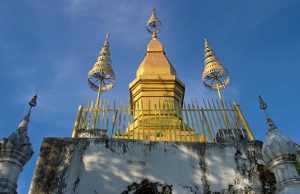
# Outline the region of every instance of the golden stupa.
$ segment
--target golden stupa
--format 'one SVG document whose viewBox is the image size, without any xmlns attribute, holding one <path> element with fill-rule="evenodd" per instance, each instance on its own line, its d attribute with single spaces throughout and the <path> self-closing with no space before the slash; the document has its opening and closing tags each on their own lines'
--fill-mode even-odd
<svg viewBox="0 0 300 194">
<path fill-rule="evenodd" d="M 162 29 L 162 25 L 153 8 L 152 14 L 146 25 L 146 29 L 151 35 L 151 39 L 148 44 L 146 53 L 136 72 L 136 78 L 129 84 L 130 98 L 130 102 L 120 102 L 118 105 L 115 100 L 111 105 L 108 100 L 104 100 L 100 99 L 100 93 L 111 89 L 115 82 L 115 75 L 112 69 L 109 49 L 108 34 L 106 40 L 98 58 L 92 69 L 88 75 L 89 86 L 94 90 L 99 91 L 95 103 L 89 101 L 86 107 L 80 104 L 73 132 L 72 138 L 98 137 L 124 139 L 162 141 L 197 142 L 216 142 L 254 140 L 253 135 L 237 103 L 228 103 L 222 99 L 220 91 L 228 85 L 230 78 L 226 69 L 219 61 L 213 52 L 207 41 L 205 41 L 205 54 L 204 67 L 202 78 L 205 87 L 211 90 L 217 90 L 219 95 L 220 100 L 208 99 L 202 99 L 202 103 L 197 100 L 192 100 L 191 105 L 184 102 L 185 85 L 178 77 L 176 71 L 168 59 L 165 52 L 163 44 L 159 40 L 157 36 Z"/>
<path fill-rule="evenodd" d="M 184 84 L 177 76 L 176 71 L 166 56 L 163 45 L 158 39 L 157 36 L 161 29 L 161 24 L 153 8 L 152 14 L 147 24 L 147 28 L 148 32 L 152 33 L 152 38 L 148 44 L 146 54 L 139 67 L 136 73 L 136 78 L 129 84 L 130 96 L 130 102 L 133 110 L 134 122 L 128 127 L 126 131 L 138 139 L 153 140 L 160 140 L 169 141 L 175 137 L 184 141 L 186 140 L 187 134 L 191 135 L 192 142 L 197 140 L 206 141 L 200 138 L 190 127 L 183 123 L 181 112 L 183 104 L 185 88 Z"/>
</svg>

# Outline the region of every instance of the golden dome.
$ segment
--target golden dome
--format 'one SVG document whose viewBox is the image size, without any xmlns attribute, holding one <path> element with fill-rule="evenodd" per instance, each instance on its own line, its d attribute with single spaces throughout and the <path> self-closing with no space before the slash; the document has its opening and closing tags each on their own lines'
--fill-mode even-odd
<svg viewBox="0 0 300 194">
<path fill-rule="evenodd" d="M 137 71 L 136 76 L 138 77 L 144 75 L 176 75 L 176 71 L 175 70 L 167 58 L 165 54 L 163 45 L 162 44 L 156 37 L 152 38 L 147 47 L 147 52 Z"/>
<path fill-rule="evenodd" d="M 164 49 L 162 43 L 156 38 L 152 38 L 150 42 L 148 44 L 147 48 L 147 52 L 164 52 Z"/>
</svg>

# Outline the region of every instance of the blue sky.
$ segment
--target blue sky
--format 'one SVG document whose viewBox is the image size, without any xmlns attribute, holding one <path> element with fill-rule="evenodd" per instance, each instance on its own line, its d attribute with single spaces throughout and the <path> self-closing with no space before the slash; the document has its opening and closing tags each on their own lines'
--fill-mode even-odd
<svg viewBox="0 0 300 194">
<path fill-rule="evenodd" d="M 186 84 L 185 102 L 189 102 L 191 98 L 217 98 L 217 94 L 204 88 L 201 81 L 203 66 L 203 49 L 204 39 L 207 38 L 222 64 L 227 67 L 232 78 L 230 86 L 223 91 L 223 98 L 238 102 L 256 138 L 261 140 L 265 139 L 266 129 L 264 115 L 258 104 L 258 94 L 262 95 L 269 107 L 268 109 L 277 126 L 295 142 L 300 142 L 299 128 L 300 124 L 299 81 L 300 61 L 300 1 L 261 0 L 245 1 L 239 0 L 181 1 L 177 0 L 161 1 L 118 0 L 102 1 L 65 0 L 61 1 L 19 0 L 0 0 L 0 86 L 1 90 L 0 137 L 7 136 L 14 131 L 28 109 L 28 100 L 38 90 L 38 105 L 33 111 L 30 124 L 29 135 L 35 152 L 33 158 L 25 167 L 19 179 L 19 194 L 27 193 L 43 137 L 70 137 L 79 104 L 85 104 L 89 98 L 96 98 L 96 93 L 87 86 L 86 75 L 96 59 L 104 41 L 106 29 L 110 30 L 111 55 L 117 83 L 111 91 L 102 95 L 104 99 L 129 100 L 128 84 L 135 78 L 135 73 L 145 53 L 147 45 L 151 37 L 144 28 L 154 6 L 163 25 L 163 30 L 158 36 L 164 45 L 167 56 L 176 70 L 179 78 Z"/>
</svg>

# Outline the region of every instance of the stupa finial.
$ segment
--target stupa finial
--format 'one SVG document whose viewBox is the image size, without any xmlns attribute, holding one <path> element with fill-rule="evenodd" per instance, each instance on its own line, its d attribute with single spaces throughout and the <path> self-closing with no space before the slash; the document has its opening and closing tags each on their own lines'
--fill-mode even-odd
<svg viewBox="0 0 300 194">
<path fill-rule="evenodd" d="M 150 18 L 147 23 L 147 31 L 152 34 L 152 38 L 156 38 L 157 33 L 159 33 L 161 31 L 162 27 L 162 25 L 156 14 L 155 8 L 153 8 L 151 17 Z"/>
<path fill-rule="evenodd" d="M 218 59 L 215 55 L 210 46 L 207 40 L 205 38 L 205 53 L 204 68 L 202 76 L 202 80 L 205 87 L 210 90 L 217 90 L 220 100 L 222 100 L 222 96 L 221 95 L 220 90 L 223 89 L 229 84 L 230 78 L 226 68 L 220 63 Z"/>
<path fill-rule="evenodd" d="M 267 109 L 267 105 L 264 101 L 261 96 L 259 96 L 259 100 L 260 108 L 265 111 L 266 117 L 266 122 L 268 129 L 268 131 L 271 131 L 278 130 L 275 124 L 268 113 L 266 109 Z"/>
<path fill-rule="evenodd" d="M 16 131 L 12 133 L 7 137 L 0 140 L 0 164 L 1 168 L 0 173 L 0 193 L 17 193 L 17 186 L 19 175 L 22 171 L 25 165 L 31 158 L 33 154 L 32 143 L 31 145 L 30 140 L 27 134 L 29 119 L 32 107 L 35 107 L 37 103 L 37 95 L 34 95 L 29 102 L 30 109 L 19 125 Z"/>
<path fill-rule="evenodd" d="M 36 106 L 37 102 L 37 94 L 35 94 L 31 99 L 29 102 L 30 110 L 31 112 L 31 108 Z"/>
<path fill-rule="evenodd" d="M 259 97 L 259 101 L 260 107 L 261 109 L 266 111 L 267 107 L 267 105 L 264 101 L 260 95 L 257 97 Z"/>
<path fill-rule="evenodd" d="M 107 29 L 106 37 L 106 41 L 110 40 L 109 39 L 109 30 Z"/>
<path fill-rule="evenodd" d="M 22 130 L 26 132 L 24 133 L 27 133 L 27 130 L 30 117 L 32 107 L 35 107 L 37 103 L 37 94 L 35 94 L 31 99 L 29 102 L 30 109 L 29 110 L 27 114 L 23 119 L 19 125 L 18 126 L 18 130 Z"/>
<path fill-rule="evenodd" d="M 88 84 L 90 88 L 98 92 L 95 107 L 96 110 L 98 110 L 99 103 L 100 97 L 100 93 L 103 92 L 109 91 L 114 86 L 115 82 L 115 75 L 111 65 L 112 63 L 110 56 L 109 45 L 109 32 L 107 31 L 106 35 L 106 39 L 104 45 L 101 50 L 99 56 L 96 61 L 91 70 L 89 71 L 88 76 Z M 95 128 L 97 116 L 97 114 L 94 114 L 93 128 Z"/>
<path fill-rule="evenodd" d="M 106 35 L 106 39 L 104 44 L 96 61 L 91 70 L 89 71 L 88 76 L 88 84 L 90 88 L 96 91 L 100 90 L 105 92 L 111 89 L 115 83 L 115 75 L 114 73 L 111 65 L 112 63 L 110 55 L 109 46 L 109 32 L 107 31 Z"/>
</svg>

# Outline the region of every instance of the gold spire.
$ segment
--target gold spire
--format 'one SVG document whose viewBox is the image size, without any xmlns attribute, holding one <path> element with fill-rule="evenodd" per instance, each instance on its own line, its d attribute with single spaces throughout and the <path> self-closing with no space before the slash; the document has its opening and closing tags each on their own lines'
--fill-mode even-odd
<svg viewBox="0 0 300 194">
<path fill-rule="evenodd" d="M 151 124 L 152 126 L 157 125 L 154 127 L 158 128 L 164 125 L 154 120 L 158 112 L 154 111 L 162 106 L 166 106 L 167 103 L 180 110 L 183 104 L 185 87 L 183 83 L 179 79 L 174 68 L 165 54 L 163 45 L 155 35 L 161 30 L 161 24 L 153 8 L 152 14 L 147 24 L 147 31 L 152 34 L 152 38 L 148 44 L 146 53 L 136 73 L 136 78 L 129 84 L 130 96 L 130 102 L 134 118 L 134 123 L 132 124 L 135 135 L 139 134 L 139 130 L 143 128 L 142 123 L 148 123 L 148 121 L 156 124 Z M 140 111 L 139 107 L 147 107 L 148 112 Z M 175 116 L 172 114 L 173 121 L 177 121 Z M 154 136 L 151 135 L 153 140 Z M 152 132 L 154 132 L 153 128 Z"/>
<path fill-rule="evenodd" d="M 147 52 L 137 71 L 136 76 L 138 77 L 144 75 L 175 75 L 176 77 L 176 72 L 175 70 L 167 58 L 165 54 L 163 44 L 157 39 L 156 34 L 160 32 L 162 26 L 156 14 L 155 9 L 152 9 L 152 14 L 150 18 L 147 23 L 147 30 L 148 32 L 153 34 L 152 38 L 148 44 L 147 48 Z"/>
<path fill-rule="evenodd" d="M 221 97 L 220 89 L 224 88 L 229 84 L 230 78 L 228 74 L 227 70 L 219 61 L 212 50 L 207 40 L 205 38 L 205 53 L 204 68 L 202 76 L 202 80 L 204 84 L 205 87 L 211 90 L 217 90 L 218 92 L 219 97 L 222 101 L 222 95 Z"/>
<path fill-rule="evenodd" d="M 162 25 L 156 14 L 155 9 L 153 9 L 152 12 L 152 14 L 150 18 L 147 23 L 147 31 L 150 33 L 152 33 L 152 38 L 156 38 L 157 33 L 159 33 L 161 31 Z"/>
<path fill-rule="evenodd" d="M 155 8 L 152 9 L 152 14 L 147 23 L 147 25 L 148 25 L 155 21 L 159 21 L 159 20 L 156 14 Z"/>
<path fill-rule="evenodd" d="M 152 14 L 150 18 L 147 23 L 147 30 L 149 33 L 153 33 L 153 34 L 152 38 L 148 44 L 146 54 L 138 69 L 136 73 L 136 77 L 145 76 L 176 76 L 176 71 L 166 56 L 163 44 L 157 39 L 156 34 L 160 31 L 162 26 L 161 23 L 156 14 L 155 9 L 152 9 Z"/>
<path fill-rule="evenodd" d="M 209 64 L 211 62 L 215 62 L 220 64 L 218 60 L 210 46 L 206 38 L 205 40 L 205 59 L 204 64 L 205 66 Z"/>
<path fill-rule="evenodd" d="M 95 63 L 90 71 L 89 70 L 88 77 L 88 84 L 90 88 L 96 91 L 98 91 L 97 98 L 95 106 L 95 110 L 98 110 L 100 95 L 100 94 L 103 90 L 104 92 L 109 90 L 114 86 L 115 82 L 115 75 L 111 65 L 111 61 L 109 49 L 109 34 L 107 30 L 106 39 L 98 57 Z M 96 122 L 97 114 L 94 114 L 93 128 L 95 128 Z"/>
<path fill-rule="evenodd" d="M 106 39 L 98 57 L 95 63 L 90 71 L 89 70 L 88 77 L 88 83 L 91 89 L 98 91 L 100 87 L 101 91 L 106 91 L 110 90 L 113 86 L 115 82 L 115 75 L 114 73 L 111 65 L 112 63 L 110 55 L 109 46 L 109 32 L 107 32 L 106 37 Z"/>
</svg>

